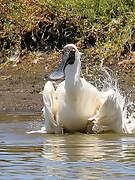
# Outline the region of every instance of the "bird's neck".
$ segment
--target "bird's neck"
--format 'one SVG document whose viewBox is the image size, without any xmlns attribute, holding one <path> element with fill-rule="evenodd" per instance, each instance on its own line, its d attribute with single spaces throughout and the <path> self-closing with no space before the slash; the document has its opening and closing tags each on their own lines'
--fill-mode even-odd
<svg viewBox="0 0 135 180">
<path fill-rule="evenodd" d="M 79 91 L 81 84 L 80 77 L 81 61 L 79 60 L 77 60 L 73 63 L 75 64 L 69 65 L 67 66 L 65 70 L 65 87 L 67 95 L 74 96 L 76 96 Z"/>
</svg>

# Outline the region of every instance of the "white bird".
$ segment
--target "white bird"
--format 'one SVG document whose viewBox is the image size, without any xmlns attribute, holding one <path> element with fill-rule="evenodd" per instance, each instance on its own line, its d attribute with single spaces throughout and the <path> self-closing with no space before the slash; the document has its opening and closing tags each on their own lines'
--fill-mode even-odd
<svg viewBox="0 0 135 180">
<path fill-rule="evenodd" d="M 44 104 L 43 113 L 45 121 L 45 128 L 47 133 L 53 133 L 72 132 L 92 132 L 96 133 L 104 131 L 112 131 L 120 133 L 123 132 L 122 112 L 118 101 L 113 90 L 109 90 L 106 92 L 101 92 L 95 87 L 91 84 L 86 81 L 85 79 L 80 77 L 81 63 L 80 59 L 82 53 L 80 53 L 76 46 L 72 44 L 69 44 L 64 47 L 64 49 L 62 57 L 62 61 L 57 70 L 50 75 L 50 79 L 54 80 L 58 79 L 65 78 L 65 80 L 59 84 L 55 91 L 55 89 L 51 81 L 48 81 L 45 85 L 43 93 L 43 98 Z"/>
</svg>

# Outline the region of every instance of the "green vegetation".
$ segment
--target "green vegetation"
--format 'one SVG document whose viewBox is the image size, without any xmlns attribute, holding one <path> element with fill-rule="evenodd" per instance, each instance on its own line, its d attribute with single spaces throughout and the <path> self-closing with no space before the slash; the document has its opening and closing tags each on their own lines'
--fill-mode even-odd
<svg viewBox="0 0 135 180">
<path fill-rule="evenodd" d="M 61 47 L 67 43 L 75 43 L 82 48 L 88 48 L 90 53 L 97 54 L 99 59 L 105 59 L 115 55 L 120 56 L 125 56 L 131 52 L 131 51 L 135 51 L 135 0 L 66 0 L 1 0 L 0 2 L 0 50 L 6 51 L 18 43 L 21 47 L 20 46 L 21 50 L 25 49 L 30 50 L 48 50 L 56 48 L 60 49 Z"/>
</svg>

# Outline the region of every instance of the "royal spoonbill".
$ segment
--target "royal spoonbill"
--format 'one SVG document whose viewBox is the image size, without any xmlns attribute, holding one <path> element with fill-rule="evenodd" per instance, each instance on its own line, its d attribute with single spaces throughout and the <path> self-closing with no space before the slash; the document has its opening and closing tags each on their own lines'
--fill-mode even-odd
<svg viewBox="0 0 135 180">
<path fill-rule="evenodd" d="M 61 64 L 59 66 L 56 71 L 52 73 L 49 77 L 52 80 L 56 80 L 64 78 L 64 80 L 58 85 L 56 89 L 54 87 L 51 81 L 46 82 L 43 93 L 43 98 L 44 104 L 43 113 L 45 121 L 45 128 L 47 133 L 51 133 L 74 132 L 87 132 L 94 133 L 102 131 L 112 131 L 120 133 L 123 132 L 122 114 L 120 106 L 116 96 L 113 90 L 109 90 L 106 92 L 101 92 L 95 87 L 84 79 L 80 77 L 81 63 L 80 59 L 82 54 L 74 44 L 69 44 L 64 47 L 63 51 Z"/>
</svg>

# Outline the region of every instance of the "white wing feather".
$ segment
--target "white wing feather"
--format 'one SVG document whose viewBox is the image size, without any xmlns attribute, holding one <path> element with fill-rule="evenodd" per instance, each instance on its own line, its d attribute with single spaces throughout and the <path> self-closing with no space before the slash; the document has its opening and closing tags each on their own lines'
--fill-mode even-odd
<svg viewBox="0 0 135 180">
<path fill-rule="evenodd" d="M 93 118 L 94 119 L 90 118 L 89 120 L 94 120 L 94 122 L 93 131 L 98 133 L 104 131 L 113 131 L 118 133 L 122 133 L 123 132 L 122 121 L 122 114 L 120 106 L 118 102 L 118 100 L 116 96 L 115 97 L 115 92 L 111 91 L 109 91 L 105 93 L 104 92 L 105 100 L 103 104 L 97 113 Z"/>
<path fill-rule="evenodd" d="M 52 82 L 48 81 L 45 85 L 43 93 L 43 103 L 44 101 L 43 115 L 45 120 L 45 124 L 46 132 L 49 133 L 59 133 L 63 130 L 57 125 L 56 119 L 55 121 L 53 111 L 53 106 L 54 100 L 53 102 L 53 97 L 55 93 L 55 92 Z"/>
</svg>

